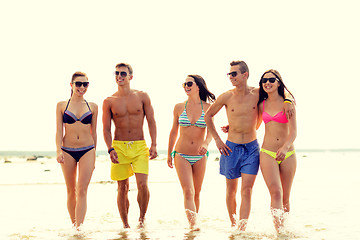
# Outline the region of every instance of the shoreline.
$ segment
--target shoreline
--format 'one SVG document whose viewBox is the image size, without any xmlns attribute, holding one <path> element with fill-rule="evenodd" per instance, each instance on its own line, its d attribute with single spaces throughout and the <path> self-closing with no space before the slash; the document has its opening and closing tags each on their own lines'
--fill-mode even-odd
<svg viewBox="0 0 360 240">
<path fill-rule="evenodd" d="M 11 157 L 28 158 L 32 157 L 43 158 L 52 158 L 56 156 L 56 151 L 43 151 L 39 150 L 33 151 L 20 151 L 2 150 L 4 151 L 0 151 L 0 158 Z M 312 149 L 304 148 L 305 149 L 297 148 L 296 147 L 296 152 L 300 153 L 304 153 L 309 152 L 309 153 L 318 152 L 360 152 L 360 148 L 353 148 L 345 149 L 347 148 L 341 149 L 343 148 L 333 149 L 315 149 L 317 148 Z M 108 155 L 107 150 L 98 150 L 97 149 L 96 154 L 97 157 L 106 156 Z M 167 150 L 158 150 L 159 156 L 163 155 L 167 155 Z M 209 153 L 212 154 L 219 154 L 218 150 L 216 149 L 209 149 Z"/>
</svg>

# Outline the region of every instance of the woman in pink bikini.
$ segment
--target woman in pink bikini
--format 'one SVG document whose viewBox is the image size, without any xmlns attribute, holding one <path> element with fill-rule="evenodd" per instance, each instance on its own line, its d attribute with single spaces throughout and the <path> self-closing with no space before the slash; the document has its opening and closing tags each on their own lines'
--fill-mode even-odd
<svg viewBox="0 0 360 240">
<path fill-rule="evenodd" d="M 264 139 L 260 153 L 260 167 L 265 181 L 270 193 L 271 199 L 271 209 L 274 219 L 274 224 L 278 233 L 283 225 L 283 212 L 290 212 L 290 203 L 289 201 L 291 188 L 296 170 L 296 157 L 293 143 L 297 135 L 296 118 L 295 110 L 292 116 L 288 120 L 284 112 L 284 102 L 291 101 L 285 98 L 285 89 L 294 98 L 283 83 L 281 76 L 278 71 L 272 69 L 267 71 L 263 74 L 259 83 L 260 88 L 259 95 L 259 110 L 265 124 L 265 134 Z"/>
<path fill-rule="evenodd" d="M 78 229 L 83 222 L 85 217 L 87 206 L 87 191 L 93 171 L 95 167 L 95 152 L 97 137 L 96 131 L 98 107 L 95 103 L 87 102 L 83 97 L 86 92 L 89 85 L 88 79 L 86 74 L 81 72 L 77 72 L 73 74 L 71 84 L 71 98 L 67 101 L 62 101 L 57 104 L 56 113 L 56 136 L 57 160 L 61 165 L 67 189 L 67 207 L 73 225 Z"/>
<path fill-rule="evenodd" d="M 198 230 L 195 228 L 196 220 L 196 214 L 199 210 L 200 198 L 199 198 L 206 167 L 206 161 L 208 153 L 207 148 L 212 138 L 210 134 L 207 130 L 204 118 L 205 113 L 210 106 L 207 100 L 211 102 L 215 100 L 215 96 L 209 91 L 203 78 L 198 75 L 188 75 L 183 86 L 188 97 L 187 101 L 175 105 L 173 116 L 174 114 L 173 126 L 170 132 L 168 150 L 168 158 L 167 162 L 169 167 L 173 169 L 173 158 L 176 169 L 183 190 L 184 200 L 184 206 L 191 230 Z M 177 141 L 179 128 L 181 133 Z M 175 144 L 175 152 L 173 150 Z"/>
</svg>

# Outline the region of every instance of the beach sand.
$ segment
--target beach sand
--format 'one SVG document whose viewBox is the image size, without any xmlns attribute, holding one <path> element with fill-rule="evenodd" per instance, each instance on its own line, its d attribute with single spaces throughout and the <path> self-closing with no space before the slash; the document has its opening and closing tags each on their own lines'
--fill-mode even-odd
<svg viewBox="0 0 360 240">
<path fill-rule="evenodd" d="M 360 180 L 357 173 L 360 152 L 316 152 L 314 153 L 298 153 L 298 166 L 291 198 L 291 212 L 287 220 L 288 233 L 280 237 L 276 235 L 269 210 L 270 198 L 260 171 L 253 190 L 252 209 L 246 232 L 240 233 L 230 227 L 225 201 L 225 178 L 218 174 L 218 162 L 214 161 L 216 156 L 210 156 L 201 196 L 199 219 L 200 232 L 193 233 L 189 231 L 184 209 L 182 191 L 176 175 L 176 171 L 167 167 L 166 161 L 162 160 L 151 161 L 149 179 L 150 201 L 146 219 L 146 226 L 144 230 L 137 229 L 137 221 L 139 213 L 136 197 L 137 191 L 134 177 L 131 178 L 129 196 L 130 200 L 129 221 L 132 228 L 127 231 L 123 230 L 116 203 L 117 185 L 109 179 L 109 163 L 105 156 L 98 158 L 92 180 L 88 192 L 88 208 L 85 222 L 80 233 L 72 229 L 66 206 L 66 189 L 60 167 L 53 158 L 30 162 L 16 160 L 11 163 L 0 163 L 0 239 L 200 239 L 342 239 L 359 239 L 360 233 L 358 222 L 360 197 L 359 188 Z M 346 162 L 347 167 L 337 164 Z M 238 193 L 238 203 L 241 198 Z"/>
</svg>

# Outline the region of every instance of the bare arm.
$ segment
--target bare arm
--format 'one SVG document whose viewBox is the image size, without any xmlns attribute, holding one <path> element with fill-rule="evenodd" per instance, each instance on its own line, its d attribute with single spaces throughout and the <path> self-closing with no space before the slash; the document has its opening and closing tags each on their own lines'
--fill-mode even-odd
<svg viewBox="0 0 360 240">
<path fill-rule="evenodd" d="M 111 110 L 111 103 L 109 99 L 105 99 L 103 103 L 103 114 L 102 118 L 103 126 L 103 130 L 104 140 L 107 146 L 108 150 L 112 147 L 112 143 L 111 124 L 112 115 Z M 116 151 L 112 150 L 109 154 L 110 154 L 110 158 L 113 163 L 119 163 L 118 161 L 118 157 Z"/>
<path fill-rule="evenodd" d="M 229 147 L 224 144 L 216 130 L 213 118 L 220 110 L 222 107 L 226 105 L 226 93 L 221 95 L 220 95 L 218 99 L 210 106 L 205 115 L 205 121 L 207 125 L 208 130 L 214 139 L 219 150 L 221 154 L 223 154 L 228 155 L 228 151 L 231 151 Z"/>
<path fill-rule="evenodd" d="M 276 160 L 281 160 L 281 161 L 285 159 L 286 154 L 291 146 L 295 140 L 297 135 L 296 113 L 296 111 L 295 110 L 291 118 L 288 120 L 289 134 L 283 146 L 278 149 L 277 154 Z"/>
<path fill-rule="evenodd" d="M 92 116 L 91 129 L 91 133 L 93 137 L 94 141 L 95 149 L 97 145 L 97 120 L 98 112 L 98 108 L 97 104 L 93 103 L 91 103 L 91 108 L 92 108 L 91 110 L 93 115 Z"/>
<path fill-rule="evenodd" d="M 157 157 L 157 152 L 156 147 L 157 145 L 156 140 L 157 134 L 156 123 L 154 115 L 154 111 L 152 106 L 151 103 L 149 96 L 145 93 L 144 98 L 144 108 L 145 114 L 148 124 L 149 133 L 151 138 L 151 146 L 149 150 L 150 155 L 150 159 L 153 159 Z"/>
<path fill-rule="evenodd" d="M 57 104 L 56 111 L 56 147 L 57 161 L 60 163 L 64 163 L 64 158 L 63 153 L 61 149 L 62 144 L 63 140 L 63 114 L 62 112 L 63 104 L 64 103 L 60 102 Z"/>
<path fill-rule="evenodd" d="M 256 130 L 258 130 L 261 125 L 262 121 L 262 115 L 263 109 L 263 105 L 260 103 L 258 106 L 258 114 L 257 123 Z"/>
<path fill-rule="evenodd" d="M 284 102 L 283 105 L 284 109 L 287 119 L 290 119 L 293 115 L 295 111 L 295 103 L 293 97 L 287 92 L 285 92 L 285 97 L 286 99 L 290 99 L 292 102 L 293 103 Z"/>
<path fill-rule="evenodd" d="M 173 124 L 172 128 L 170 132 L 169 138 L 168 149 L 168 155 L 167 162 L 169 167 L 172 168 L 173 168 L 173 164 L 172 160 L 171 153 L 173 150 L 175 143 L 177 139 L 179 126 L 178 119 L 179 117 L 177 109 L 179 105 L 177 105 L 174 107 L 173 116 Z"/>
<path fill-rule="evenodd" d="M 205 155 L 207 153 L 208 147 L 208 146 L 213 138 L 208 128 L 207 129 L 206 136 L 204 141 L 202 145 L 199 150 L 199 155 Z M 206 110 L 207 111 L 209 109 L 210 105 L 209 106 Z"/>
</svg>

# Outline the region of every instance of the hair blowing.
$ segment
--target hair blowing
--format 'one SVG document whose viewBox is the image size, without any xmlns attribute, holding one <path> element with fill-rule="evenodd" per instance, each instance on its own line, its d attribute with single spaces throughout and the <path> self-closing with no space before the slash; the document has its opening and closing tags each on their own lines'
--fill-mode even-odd
<svg viewBox="0 0 360 240">
<path fill-rule="evenodd" d="M 208 90 L 205 80 L 199 75 L 188 75 L 188 77 L 190 77 L 194 79 L 196 84 L 199 88 L 199 93 L 200 99 L 206 102 L 208 99 L 209 101 L 210 102 L 214 102 L 216 98 L 215 95 Z"/>
</svg>

